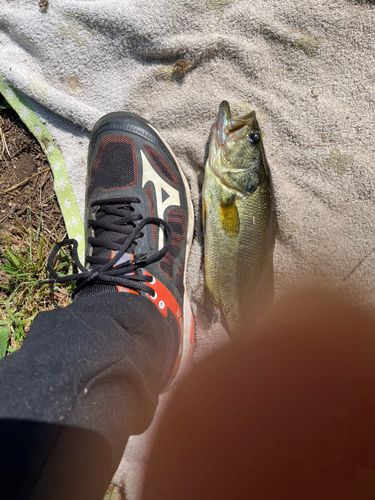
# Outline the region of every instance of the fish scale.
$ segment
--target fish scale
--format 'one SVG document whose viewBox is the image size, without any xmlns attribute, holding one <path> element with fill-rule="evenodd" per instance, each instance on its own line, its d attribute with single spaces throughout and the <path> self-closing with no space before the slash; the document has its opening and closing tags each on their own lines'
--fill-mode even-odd
<svg viewBox="0 0 375 500">
<path fill-rule="evenodd" d="M 273 214 L 272 184 L 262 145 L 249 142 L 249 134 L 255 133 L 259 130 L 254 113 L 236 120 L 236 128 L 231 130 L 229 105 L 224 102 L 220 107 L 218 118 L 213 128 L 209 155 L 206 166 L 202 197 L 203 203 L 203 222 L 205 242 L 205 301 L 207 316 L 212 321 L 219 315 L 229 334 L 233 335 L 242 317 L 251 312 L 253 317 L 260 315 L 262 304 L 273 300 L 273 270 L 272 259 L 275 235 L 275 224 Z"/>
</svg>

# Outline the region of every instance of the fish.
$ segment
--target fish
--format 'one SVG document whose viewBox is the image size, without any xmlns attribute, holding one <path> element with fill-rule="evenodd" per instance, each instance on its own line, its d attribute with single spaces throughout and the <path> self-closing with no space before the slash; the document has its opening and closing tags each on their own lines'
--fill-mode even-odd
<svg viewBox="0 0 375 500">
<path fill-rule="evenodd" d="M 232 118 L 229 103 L 224 100 L 220 105 L 217 118 L 212 128 L 208 155 L 202 191 L 202 226 L 204 238 L 204 257 L 205 279 L 204 301 L 207 319 L 212 322 L 220 318 L 230 337 L 235 337 L 239 327 L 245 319 L 251 325 L 263 316 L 272 303 L 274 296 L 274 281 L 273 256 L 277 224 L 275 214 L 273 184 L 263 145 L 263 135 L 258 125 L 255 110 L 239 118 Z"/>
</svg>

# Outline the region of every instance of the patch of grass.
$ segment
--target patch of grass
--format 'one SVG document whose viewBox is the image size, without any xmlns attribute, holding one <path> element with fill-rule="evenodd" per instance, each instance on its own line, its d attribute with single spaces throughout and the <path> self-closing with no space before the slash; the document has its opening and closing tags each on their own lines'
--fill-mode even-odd
<svg viewBox="0 0 375 500">
<path fill-rule="evenodd" d="M 6 139 L 1 127 L 0 128 L 0 140 L 1 144 L 0 148 L 1 150 L 0 157 L 1 160 L 4 155 L 5 150 L 8 154 L 9 157 L 10 155 L 6 141 Z M 2 109 L 1 106 L 0 109 Z"/>
<path fill-rule="evenodd" d="M 63 307 L 69 303 L 74 284 L 60 285 L 48 285 L 40 286 L 38 282 L 49 279 L 46 265 L 49 254 L 55 242 L 52 242 L 42 234 L 42 213 L 40 218 L 39 227 L 34 227 L 30 213 L 30 223 L 27 227 L 18 217 L 14 217 L 14 229 L 11 235 L 5 235 L 0 251 L 0 358 L 8 352 L 12 352 L 20 347 L 36 314 L 40 311 L 58 307 Z M 71 274 L 74 268 L 69 254 L 62 250 L 55 266 L 56 271 L 60 274 Z"/>
</svg>

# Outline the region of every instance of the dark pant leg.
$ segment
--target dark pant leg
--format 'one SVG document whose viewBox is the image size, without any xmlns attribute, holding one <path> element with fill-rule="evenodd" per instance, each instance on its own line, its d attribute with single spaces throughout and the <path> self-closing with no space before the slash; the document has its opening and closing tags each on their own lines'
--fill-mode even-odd
<svg viewBox="0 0 375 500">
<path fill-rule="evenodd" d="M 129 435 L 144 432 L 150 423 L 157 405 L 162 379 L 175 357 L 176 339 L 172 339 L 166 320 L 148 299 L 127 293 L 101 295 L 80 300 L 65 308 L 38 314 L 22 348 L 0 362 L 0 484 L 1 496 L 18 499 L 73 499 L 101 500 L 122 456 Z"/>
</svg>

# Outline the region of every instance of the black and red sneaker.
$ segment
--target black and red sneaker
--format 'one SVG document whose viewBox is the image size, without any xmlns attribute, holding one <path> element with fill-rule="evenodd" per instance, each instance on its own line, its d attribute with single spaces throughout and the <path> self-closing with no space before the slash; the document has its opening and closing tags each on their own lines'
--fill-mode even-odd
<svg viewBox="0 0 375 500">
<path fill-rule="evenodd" d="M 155 129 L 144 119 L 131 113 L 117 112 L 106 115 L 97 122 L 92 131 L 88 153 L 88 174 L 86 200 L 86 268 L 78 260 L 75 240 L 66 240 L 56 246 L 49 259 L 49 271 L 56 281 L 79 280 L 72 300 L 76 301 L 86 297 L 103 293 L 128 293 L 142 295 L 154 303 L 162 315 L 167 319 L 170 329 L 178 330 L 180 338 L 179 351 L 171 379 L 176 380 L 185 370 L 191 358 L 194 341 L 194 321 L 185 287 L 186 264 L 192 240 L 194 219 L 188 184 L 173 152 Z M 81 273 L 59 278 L 51 266 L 60 247 L 68 242 L 73 245 L 73 256 Z"/>
</svg>

